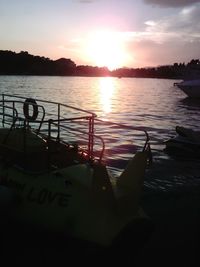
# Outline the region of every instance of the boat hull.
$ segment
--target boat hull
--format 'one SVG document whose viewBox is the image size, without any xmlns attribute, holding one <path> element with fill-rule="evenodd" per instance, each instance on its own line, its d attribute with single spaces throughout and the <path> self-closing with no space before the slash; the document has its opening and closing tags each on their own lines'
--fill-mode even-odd
<svg viewBox="0 0 200 267">
<path fill-rule="evenodd" d="M 182 155 L 185 157 L 199 157 L 200 155 L 200 133 L 191 129 L 186 128 L 182 127 L 176 126 L 176 130 L 177 134 L 176 136 L 171 138 L 166 141 L 165 142 L 166 147 L 165 150 L 169 153 Z"/>
<path fill-rule="evenodd" d="M 14 192 L 15 204 L 18 203 L 14 208 L 10 209 L 9 217 L 16 222 L 36 227 L 39 229 L 45 229 L 50 232 L 59 234 L 97 244 L 103 246 L 111 246 L 120 234 L 128 227 L 136 225 L 140 221 L 147 222 L 151 225 L 150 220 L 141 207 L 136 202 L 133 206 L 131 203 L 131 210 L 126 210 L 123 206 L 121 211 L 121 208 L 117 203 L 121 197 L 124 201 L 123 192 L 119 193 L 120 197 L 114 194 L 112 185 L 108 182 L 107 177 L 101 177 L 101 183 L 95 178 L 95 169 L 87 164 L 78 164 L 64 169 L 43 174 L 33 174 L 21 171 L 15 167 L 9 168 L 1 174 L 1 178 L 4 177 L 4 184 Z M 129 207 L 130 203 L 127 203 L 126 207 Z M 142 229 L 146 232 L 147 229 Z M 120 208 L 117 208 L 117 204 Z"/>
<path fill-rule="evenodd" d="M 188 97 L 195 98 L 200 98 L 200 80 L 193 80 L 189 81 L 184 81 L 180 83 L 177 83 L 176 86 L 182 90 Z"/>
</svg>

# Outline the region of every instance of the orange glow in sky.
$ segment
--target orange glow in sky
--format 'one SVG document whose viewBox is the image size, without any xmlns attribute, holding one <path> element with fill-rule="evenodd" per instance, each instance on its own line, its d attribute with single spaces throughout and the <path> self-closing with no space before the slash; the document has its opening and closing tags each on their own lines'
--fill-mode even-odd
<svg viewBox="0 0 200 267">
<path fill-rule="evenodd" d="M 53 60 L 64 58 L 71 59 L 77 65 L 85 65 L 103 67 L 107 67 L 111 70 L 122 67 L 134 68 L 153 67 L 177 63 L 188 62 L 199 57 L 199 28 L 200 0 L 140 0 L 136 1 L 130 0 L 123 1 L 115 0 L 85 0 L 41 1 L 37 0 L 33 1 L 22 0 L 18 1 L 11 1 L 1 0 L 0 13 L 1 50 L 10 50 L 15 52 L 26 51 L 30 54 L 36 56 L 43 56 Z"/>
<path fill-rule="evenodd" d="M 104 31 L 100 31 L 92 34 L 89 38 L 86 45 L 86 57 L 90 59 L 90 60 L 94 66 L 107 67 L 111 70 L 121 67 L 125 66 L 127 62 L 126 62 L 128 57 L 125 50 L 123 43 L 123 39 L 116 33 L 114 32 Z"/>
</svg>

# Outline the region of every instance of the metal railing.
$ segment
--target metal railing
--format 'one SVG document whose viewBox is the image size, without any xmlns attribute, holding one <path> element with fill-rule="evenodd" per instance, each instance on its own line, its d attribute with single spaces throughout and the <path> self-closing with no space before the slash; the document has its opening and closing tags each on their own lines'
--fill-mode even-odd
<svg viewBox="0 0 200 267">
<path fill-rule="evenodd" d="M 35 120 L 29 120 L 24 112 L 24 103 L 27 102 L 27 98 L 22 96 L 6 94 L 2 94 L 2 100 L 0 100 L 0 106 L 1 110 L 0 115 L 2 115 L 2 125 L 11 123 L 11 130 L 14 127 L 23 127 L 27 128 L 31 127 L 36 133 L 45 136 L 45 131 L 47 140 L 55 140 L 58 142 L 68 143 L 71 137 L 71 142 L 75 142 L 76 138 L 80 141 L 77 144 L 87 156 L 90 159 L 95 159 L 102 161 L 105 148 L 104 139 L 95 133 L 96 127 L 100 124 L 119 127 L 121 129 L 126 129 L 139 131 L 143 133 L 145 137 L 145 139 L 142 150 L 149 152 L 149 162 L 152 162 L 152 155 L 150 145 L 150 139 L 146 130 L 142 127 L 135 127 L 124 125 L 124 124 L 101 120 L 96 118 L 97 117 L 95 113 L 82 109 L 56 102 L 38 99 L 34 99 L 35 102 L 30 102 L 30 107 L 31 105 L 33 110 L 36 104 L 37 106 L 38 113 Z M 11 121 L 5 119 L 10 117 Z M 84 142 L 84 146 L 80 144 Z"/>
<path fill-rule="evenodd" d="M 96 116 L 96 114 L 86 110 L 63 104 L 57 102 L 38 99 L 34 99 L 35 103 L 27 101 L 27 98 L 21 96 L 6 94 L 2 94 L 2 98 L 0 106 L 2 110 L 0 113 L 2 116 L 2 125 L 4 128 L 5 124 L 10 124 L 10 121 L 7 120 L 8 117 L 12 119 L 12 123 L 11 127 L 19 127 L 20 122 L 23 125 L 20 125 L 27 128 L 31 127 L 36 133 L 36 134 L 40 134 L 46 131 L 49 139 L 55 138 L 59 142 L 67 142 L 67 138 L 66 133 L 70 131 L 75 135 L 84 135 L 84 138 L 87 144 L 87 148 L 83 149 L 87 155 L 89 159 L 94 158 L 94 146 L 97 139 L 101 147 L 98 161 L 101 161 L 102 159 L 105 146 L 103 139 L 101 137 L 94 134 L 94 119 Z M 32 120 L 28 119 L 24 111 L 24 106 L 25 102 L 34 108 L 37 104 L 38 113 L 36 119 Z M 68 114 L 68 118 L 64 117 L 63 113 L 64 114 Z M 82 126 L 85 129 L 78 129 Z M 64 131 L 66 135 L 62 135 Z M 55 112 L 52 113 L 52 108 Z M 50 105 L 52 107 L 47 107 Z"/>
<path fill-rule="evenodd" d="M 95 122 L 96 121 L 100 123 L 103 123 L 103 125 L 107 125 L 111 127 L 114 126 L 116 126 L 121 129 L 125 129 L 132 130 L 136 131 L 141 132 L 144 134 L 145 138 L 144 143 L 142 149 L 142 151 L 147 151 L 148 153 L 148 163 L 151 164 L 153 160 L 152 151 L 151 153 L 150 138 L 148 132 L 143 128 L 145 127 L 139 127 L 131 126 L 120 123 L 118 123 L 107 121 L 100 119 L 95 118 Z"/>
</svg>

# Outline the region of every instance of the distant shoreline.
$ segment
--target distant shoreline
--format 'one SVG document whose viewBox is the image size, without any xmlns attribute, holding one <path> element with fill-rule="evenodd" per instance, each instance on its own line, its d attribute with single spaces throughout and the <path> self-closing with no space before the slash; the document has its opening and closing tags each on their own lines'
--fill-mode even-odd
<svg viewBox="0 0 200 267">
<path fill-rule="evenodd" d="M 182 80 L 182 78 L 178 77 L 150 77 L 134 76 L 130 76 L 120 77 L 120 78 L 116 76 L 107 76 L 109 75 L 104 76 L 86 75 L 47 75 L 31 74 L 0 74 L 0 78 L 2 76 L 25 76 L 30 77 L 28 76 L 39 77 L 78 77 L 93 78 L 91 77 L 98 78 L 116 78 L 120 79 L 131 78 L 137 78 L 154 79 L 165 79 L 178 80 Z"/>
<path fill-rule="evenodd" d="M 175 63 L 172 65 L 166 65 L 154 67 L 142 68 L 129 68 L 125 67 L 116 69 L 111 71 L 107 67 L 103 67 L 83 65 L 76 65 L 71 59 L 61 58 L 56 60 L 52 60 L 44 57 L 31 55 L 26 51 L 22 51 L 18 53 L 6 50 L 0 50 L 0 75 L 33 76 L 64 76 L 87 77 L 105 77 L 128 78 L 151 78 L 174 79 L 184 79 L 182 78 L 198 75 L 200 76 L 200 59 L 192 59 L 188 64 L 182 63 Z"/>
</svg>

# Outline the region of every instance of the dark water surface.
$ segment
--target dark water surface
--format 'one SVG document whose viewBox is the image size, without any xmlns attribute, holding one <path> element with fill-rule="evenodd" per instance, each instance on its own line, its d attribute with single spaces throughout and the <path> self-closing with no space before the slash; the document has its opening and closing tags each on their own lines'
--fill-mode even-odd
<svg viewBox="0 0 200 267">
<path fill-rule="evenodd" d="M 153 158 L 153 164 L 147 171 L 144 184 L 146 191 L 178 191 L 190 189 L 200 185 L 200 160 L 187 155 L 173 157 L 165 153 L 163 141 L 174 135 L 176 125 L 187 127 L 199 130 L 200 114 L 200 101 L 188 99 L 179 89 L 173 86 L 175 80 L 161 79 L 123 78 L 122 79 L 114 78 L 74 77 L 20 76 L 0 76 L 0 93 L 17 94 L 24 96 L 59 102 L 81 108 L 89 110 L 96 113 L 100 119 L 125 124 L 129 126 L 143 127 L 150 135 Z M 105 156 L 112 172 L 115 176 L 120 173 L 133 153 L 135 148 L 139 148 L 143 144 L 144 136 L 138 133 L 134 133 L 125 129 L 120 130 L 115 127 L 106 124 L 97 129 L 97 133 L 104 137 L 106 144 Z"/>
</svg>

